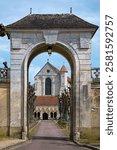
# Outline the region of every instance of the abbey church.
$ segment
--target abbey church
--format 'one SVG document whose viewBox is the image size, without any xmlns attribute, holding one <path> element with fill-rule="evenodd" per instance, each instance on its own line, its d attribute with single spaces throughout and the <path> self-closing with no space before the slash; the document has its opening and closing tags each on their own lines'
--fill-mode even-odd
<svg viewBox="0 0 117 150">
<path fill-rule="evenodd" d="M 64 64 L 60 70 L 53 66 L 51 63 L 47 62 L 42 68 L 35 76 L 34 78 L 35 80 L 35 96 L 36 94 L 35 106 L 36 108 L 34 113 L 34 117 L 38 119 L 44 119 L 42 120 L 53 119 L 57 119 L 60 117 L 58 105 L 58 95 L 61 95 L 62 91 L 63 93 L 65 88 L 66 90 L 69 85 L 69 82 L 67 82 L 71 79 L 68 76 L 68 72 Z"/>
</svg>

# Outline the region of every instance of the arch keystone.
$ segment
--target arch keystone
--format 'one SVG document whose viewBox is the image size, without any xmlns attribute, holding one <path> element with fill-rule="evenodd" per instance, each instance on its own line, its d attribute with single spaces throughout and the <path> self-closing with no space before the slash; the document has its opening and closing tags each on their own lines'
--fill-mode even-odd
<svg viewBox="0 0 117 150">
<path fill-rule="evenodd" d="M 44 33 L 43 34 L 45 39 L 46 44 L 55 44 L 57 40 L 58 35 L 58 31 L 56 30 L 46 30 L 42 32 Z"/>
</svg>

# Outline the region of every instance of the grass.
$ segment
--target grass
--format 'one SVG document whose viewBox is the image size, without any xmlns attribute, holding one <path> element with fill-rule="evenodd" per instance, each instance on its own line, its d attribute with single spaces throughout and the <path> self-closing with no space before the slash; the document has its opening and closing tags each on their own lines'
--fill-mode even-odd
<svg viewBox="0 0 117 150">
<path fill-rule="evenodd" d="M 0 136 L 0 141 L 10 140 L 15 139 L 17 139 L 12 137 L 6 136 Z"/>
<path fill-rule="evenodd" d="M 57 123 L 60 128 L 63 129 L 64 135 L 69 136 L 70 133 L 68 127 L 68 123 L 64 120 L 58 120 Z"/>
<path fill-rule="evenodd" d="M 29 139 L 31 139 L 33 135 L 34 135 L 37 130 L 39 126 L 38 122 L 36 125 L 29 130 Z M 0 137 L 0 141 L 8 140 L 13 139 L 17 139 L 12 137 L 11 137 L 1 134 Z"/>
<path fill-rule="evenodd" d="M 66 128 L 67 124 L 67 122 L 63 120 L 58 120 L 57 123 L 60 127 L 61 128 Z"/>
<path fill-rule="evenodd" d="M 90 144 L 95 145 L 100 143 L 100 140 L 92 139 L 79 139 L 78 142 L 82 144 Z"/>
<path fill-rule="evenodd" d="M 36 132 L 39 126 L 38 122 L 35 126 L 30 129 L 29 134 L 29 139 L 33 138 L 32 137 L 32 135 L 33 137 Z"/>
<path fill-rule="evenodd" d="M 5 136 L 7 137 L 1 136 L 0 137 L 0 141 L 4 141 L 5 140 L 10 139 L 10 137 Z"/>
</svg>

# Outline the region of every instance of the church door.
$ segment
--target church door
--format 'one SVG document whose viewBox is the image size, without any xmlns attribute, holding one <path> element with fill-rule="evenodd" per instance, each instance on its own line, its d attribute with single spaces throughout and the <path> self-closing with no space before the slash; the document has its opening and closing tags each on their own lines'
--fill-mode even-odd
<svg viewBox="0 0 117 150">
<path fill-rule="evenodd" d="M 47 113 L 43 113 L 43 120 L 48 120 L 48 114 Z"/>
</svg>

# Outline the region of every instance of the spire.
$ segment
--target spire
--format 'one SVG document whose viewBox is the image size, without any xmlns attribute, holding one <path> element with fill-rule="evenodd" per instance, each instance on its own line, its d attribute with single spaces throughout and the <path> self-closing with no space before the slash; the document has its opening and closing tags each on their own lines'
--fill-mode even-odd
<svg viewBox="0 0 117 150">
<path fill-rule="evenodd" d="M 47 59 L 48 64 L 49 63 L 49 59 Z"/>
<path fill-rule="evenodd" d="M 68 72 L 64 64 L 61 68 L 60 72 Z"/>
<path fill-rule="evenodd" d="M 70 7 L 70 14 L 72 14 L 72 7 Z"/>
<path fill-rule="evenodd" d="M 32 15 L 32 8 L 30 8 L 30 15 Z"/>
</svg>

